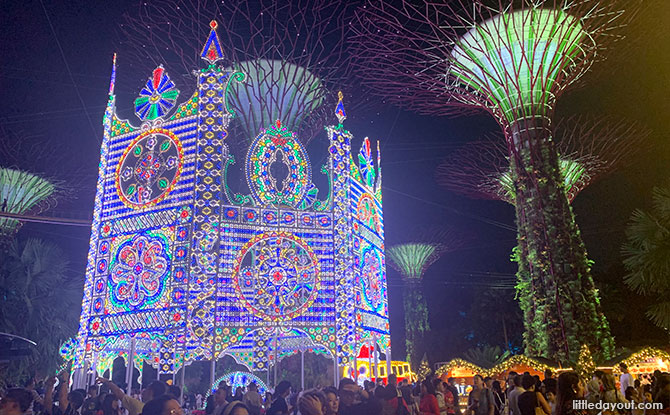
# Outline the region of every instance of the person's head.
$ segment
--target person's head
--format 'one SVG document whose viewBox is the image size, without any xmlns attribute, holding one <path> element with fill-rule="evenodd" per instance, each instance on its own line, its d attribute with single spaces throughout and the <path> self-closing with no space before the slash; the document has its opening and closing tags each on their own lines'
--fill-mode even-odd
<svg viewBox="0 0 670 415">
<path fill-rule="evenodd" d="M 521 387 L 522 385 L 522 380 L 523 376 L 521 375 L 517 375 L 512 379 L 515 387 Z"/>
<path fill-rule="evenodd" d="M 142 401 L 146 403 L 154 399 L 167 393 L 167 388 L 166 384 L 161 381 L 156 380 L 149 383 L 146 388 L 142 391 L 141 395 Z"/>
<path fill-rule="evenodd" d="M 437 392 L 443 393 L 444 391 L 443 383 L 441 379 L 437 378 L 436 378 L 432 380 L 433 387 L 436 393 Z"/>
<path fill-rule="evenodd" d="M 628 368 L 626 364 L 622 362 L 618 364 L 620 369 L 623 373 L 628 373 Z"/>
<path fill-rule="evenodd" d="M 481 375 L 477 374 L 473 377 L 473 385 L 475 389 L 480 389 L 484 387 L 484 383 L 483 378 Z"/>
<path fill-rule="evenodd" d="M 249 415 L 249 411 L 247 406 L 243 402 L 239 401 L 232 401 L 222 411 L 221 415 Z"/>
<path fill-rule="evenodd" d="M 98 394 L 98 387 L 97 385 L 93 385 L 88 387 L 88 396 L 92 398 L 95 398 Z"/>
<path fill-rule="evenodd" d="M 551 369 L 548 368 L 544 370 L 544 379 L 551 379 L 553 377 L 553 373 Z"/>
<path fill-rule="evenodd" d="M 640 388 L 641 384 L 641 383 L 640 379 L 635 379 L 634 382 L 634 386 L 636 389 Z"/>
<path fill-rule="evenodd" d="M 80 391 L 82 390 L 75 389 L 68 393 L 67 398 L 69 403 L 75 410 L 80 408 L 82 406 L 85 399 L 85 392 Z"/>
<path fill-rule="evenodd" d="M 556 402 L 557 413 L 561 413 L 572 406 L 573 400 L 584 398 L 584 387 L 576 371 L 568 371 L 562 373 L 558 376 Z"/>
<path fill-rule="evenodd" d="M 220 384 L 219 383 L 219 387 L 216 391 L 214 395 L 214 401 L 217 406 L 221 406 L 225 404 L 228 394 L 228 388 L 227 384 L 222 385 Z"/>
<path fill-rule="evenodd" d="M 291 388 L 291 384 L 288 380 L 284 380 L 279 382 L 275 388 L 275 397 L 286 397 L 290 394 Z"/>
<path fill-rule="evenodd" d="M 546 382 L 545 385 L 545 395 L 547 399 L 551 402 L 555 402 L 556 398 L 557 388 L 557 383 L 556 379 L 552 378 L 547 378 L 552 382 Z"/>
<path fill-rule="evenodd" d="M 610 374 L 605 374 L 602 379 L 602 383 L 604 391 L 616 390 L 616 385 L 614 377 Z"/>
<path fill-rule="evenodd" d="M 657 369 L 658 370 L 654 370 L 653 374 L 653 378 L 656 379 L 658 379 L 662 373 L 661 371 Z"/>
<path fill-rule="evenodd" d="M 596 370 L 595 372 L 594 370 L 594 378 L 602 382 L 603 378 L 605 374 L 604 372 L 600 370 Z"/>
<path fill-rule="evenodd" d="M 373 391 L 375 385 L 373 382 L 366 380 L 364 382 L 364 389 L 369 392 Z"/>
<path fill-rule="evenodd" d="M 311 389 L 302 393 L 298 401 L 298 406 L 300 413 L 308 415 L 312 413 L 312 406 L 314 405 L 317 406 L 313 409 L 318 409 L 318 413 L 322 414 L 326 413 L 327 404 L 325 395 L 320 391 L 316 389 Z"/>
<path fill-rule="evenodd" d="M 639 400 L 637 398 L 637 391 L 634 387 L 630 386 L 626 388 L 625 393 L 625 398 L 629 401 Z"/>
<path fill-rule="evenodd" d="M 493 378 L 489 376 L 488 376 L 484 378 L 484 384 L 485 384 L 487 388 L 491 388 L 492 382 L 493 382 Z"/>
<path fill-rule="evenodd" d="M 101 405 L 102 407 L 103 415 L 114 415 L 119 413 L 120 411 L 119 401 L 114 394 L 109 394 L 105 395 Z"/>
<path fill-rule="evenodd" d="M 501 385 L 499 381 L 497 380 L 496 380 L 492 382 L 492 387 L 491 385 L 492 390 L 498 393 L 502 393 Z"/>
<path fill-rule="evenodd" d="M 323 390 L 326 400 L 326 404 L 324 412 L 324 415 L 337 415 L 339 408 L 339 397 L 338 390 L 333 387 L 328 387 Z"/>
<path fill-rule="evenodd" d="M 449 385 L 454 386 L 456 385 L 456 379 L 452 377 L 449 377 L 447 381 Z"/>
<path fill-rule="evenodd" d="M 142 415 L 183 415 L 183 411 L 178 401 L 171 395 L 164 394 L 152 399 L 145 404 L 142 410 Z"/>
<path fill-rule="evenodd" d="M 360 399 L 361 393 L 361 388 L 352 380 L 348 378 L 342 378 L 339 384 L 340 407 L 348 407 L 354 404 L 358 400 Z"/>
<path fill-rule="evenodd" d="M 514 371 L 510 371 L 507 376 L 507 384 L 511 386 L 514 382 L 514 378 L 519 375 L 518 374 L 518 373 Z"/>
<path fill-rule="evenodd" d="M 388 377 L 387 384 L 390 386 L 397 386 L 397 375 L 393 374 L 390 374 Z"/>
<path fill-rule="evenodd" d="M 248 385 L 248 390 L 251 391 L 257 391 L 258 389 L 258 387 L 255 382 L 253 382 Z"/>
<path fill-rule="evenodd" d="M 435 389 L 432 382 L 428 379 L 425 379 L 421 384 L 421 395 L 423 396 L 427 394 L 430 394 L 435 395 Z"/>
<path fill-rule="evenodd" d="M 181 394 L 181 388 L 175 385 L 169 385 L 167 388 L 167 394 L 171 395 L 177 398 L 180 398 Z"/>
<path fill-rule="evenodd" d="M 524 374 L 521 378 L 521 386 L 527 391 L 534 391 L 535 389 L 536 383 L 536 379 L 528 374 Z"/>
<path fill-rule="evenodd" d="M 235 396 L 243 395 L 244 391 L 242 387 L 238 386 L 235 391 Z"/>
<path fill-rule="evenodd" d="M 25 413 L 29 408 L 33 400 L 32 395 L 27 389 L 21 388 L 13 388 L 8 390 L 0 400 L 0 415 L 17 415 Z"/>
</svg>

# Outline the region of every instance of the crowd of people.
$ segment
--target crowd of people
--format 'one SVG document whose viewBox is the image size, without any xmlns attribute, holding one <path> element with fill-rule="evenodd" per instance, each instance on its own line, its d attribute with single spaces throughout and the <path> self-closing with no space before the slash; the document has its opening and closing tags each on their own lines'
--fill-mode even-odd
<svg viewBox="0 0 670 415">
<path fill-rule="evenodd" d="M 589 415 L 599 413 L 603 415 L 670 415 L 670 374 L 657 371 L 652 376 L 633 379 L 625 365 L 621 365 L 622 374 L 617 382 L 612 374 L 596 370 L 590 379 L 581 379 L 575 371 L 565 371 L 556 378 L 550 370 L 545 371 L 544 379 L 527 373 L 510 372 L 505 380 L 475 375 L 471 392 L 461 401 L 455 379 L 428 378 L 414 384 L 404 381 L 398 383 L 395 375 L 389 375 L 387 384 L 366 381 L 362 387 L 348 377 L 341 380 L 338 387 L 317 388 L 295 392 L 288 381 L 279 382 L 272 393 L 268 392 L 263 397 L 254 383 L 250 384 L 245 390 L 239 386 L 235 391 L 223 381 L 199 410 L 206 415 Z M 68 390 L 69 378 L 65 377 L 47 379 L 40 394 L 33 381 L 20 388 L 10 388 L 3 393 L 0 403 L 0 415 L 183 415 L 193 409 L 193 403 L 183 402 L 181 389 L 155 380 L 144 388 L 139 396 L 132 396 L 111 381 L 101 377 L 87 389 Z M 574 405 L 575 401 L 618 403 L 660 403 L 663 409 L 650 410 L 631 407 L 622 409 L 590 410 Z"/>
</svg>

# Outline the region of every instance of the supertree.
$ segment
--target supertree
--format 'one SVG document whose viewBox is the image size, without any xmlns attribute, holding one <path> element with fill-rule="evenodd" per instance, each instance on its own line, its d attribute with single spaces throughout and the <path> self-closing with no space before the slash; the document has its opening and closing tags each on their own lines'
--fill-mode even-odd
<svg viewBox="0 0 670 415">
<path fill-rule="evenodd" d="M 233 84 L 229 100 L 236 113 L 236 124 L 243 142 L 249 143 L 262 130 L 278 119 L 290 130 L 298 132 L 300 139 L 306 142 L 323 130 L 324 120 L 331 115 L 331 108 L 337 98 L 333 91 L 348 89 L 351 85 L 350 66 L 343 52 L 344 19 L 350 3 L 343 1 L 313 0 L 296 0 L 281 2 L 266 0 L 252 2 L 239 0 L 221 2 L 210 0 L 160 0 L 140 3 L 137 12 L 125 15 L 125 21 L 121 26 L 121 46 L 130 61 L 148 71 L 160 64 L 168 65 L 172 73 L 180 72 L 190 79 L 192 68 L 199 68 L 201 43 L 207 35 L 206 23 L 215 18 L 222 51 L 229 64 L 247 76 L 243 84 Z"/>
<path fill-rule="evenodd" d="M 526 352 L 565 362 L 576 360 L 582 342 L 604 357 L 609 357 L 614 347 L 608 324 L 600 309 L 598 295 L 593 283 L 584 245 L 563 188 L 557 153 L 552 138 L 552 121 L 556 99 L 586 72 L 610 42 L 618 38 L 613 30 L 624 24 L 615 2 L 602 0 L 532 0 L 486 2 L 482 0 L 425 1 L 418 5 L 410 0 L 401 0 L 398 6 L 376 1 L 367 3 L 358 13 L 352 41 L 360 76 L 376 91 L 391 101 L 423 113 L 442 115 L 480 110 L 488 111 L 499 123 L 506 139 L 514 188 L 521 267 L 528 263 L 528 268 L 518 270 L 532 277 L 530 289 L 533 294 L 533 324 L 526 328 L 534 340 L 526 345 Z"/>
<path fill-rule="evenodd" d="M 421 282 L 423 276 L 426 271 L 445 251 L 446 246 L 437 242 L 411 242 L 388 247 L 386 250 L 386 254 L 390 260 L 390 265 L 402 275 L 403 283 L 403 300 L 405 324 L 405 336 L 407 356 L 412 365 L 417 365 L 425 350 L 425 334 L 430 330 L 427 305 L 423 293 Z"/>
<path fill-rule="evenodd" d="M 44 206 L 54 194 L 56 188 L 53 183 L 46 179 L 34 174 L 19 170 L 0 167 L 0 212 L 21 215 Z M 5 239 L 12 236 L 17 232 L 21 225 L 20 220 L 8 217 L 0 217 L 0 238 Z"/>
<path fill-rule="evenodd" d="M 564 190 L 569 203 L 586 187 L 617 169 L 629 164 L 640 149 L 645 147 L 644 140 L 650 132 L 636 124 L 607 117 L 593 118 L 582 116 L 575 116 L 558 123 L 555 129 L 556 145 L 559 157 L 559 168 L 563 182 Z M 467 144 L 450 155 L 437 169 L 436 173 L 438 182 L 448 189 L 473 198 L 501 200 L 514 205 L 515 201 L 514 184 L 510 169 L 510 161 L 504 141 L 495 136 L 488 139 Z M 525 326 L 532 328 L 533 318 L 533 293 L 529 290 L 530 282 L 527 274 L 519 272 L 518 277 L 518 299 L 524 313 Z M 533 344 L 536 333 L 529 330 L 525 334 L 526 344 Z M 517 262 L 521 260 L 519 248 L 515 248 L 512 257 Z M 522 269 L 528 269 L 530 264 L 526 264 Z"/>
<path fill-rule="evenodd" d="M 645 146 L 645 140 L 650 132 L 637 124 L 608 117 L 595 118 L 578 115 L 559 122 L 554 130 L 555 140 L 563 186 L 569 203 L 586 187 L 613 172 L 629 164 Z M 492 135 L 481 140 L 469 143 L 455 151 L 441 163 L 436 170 L 436 180 L 445 188 L 471 198 L 500 200 L 514 205 L 514 184 L 510 168 L 510 158 L 504 141 L 498 135 Z"/>
</svg>

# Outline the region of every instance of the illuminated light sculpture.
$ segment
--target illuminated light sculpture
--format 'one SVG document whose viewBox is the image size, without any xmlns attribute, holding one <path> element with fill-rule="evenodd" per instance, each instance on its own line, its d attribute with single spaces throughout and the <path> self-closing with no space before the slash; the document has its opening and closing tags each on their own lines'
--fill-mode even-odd
<svg viewBox="0 0 670 415">
<path fill-rule="evenodd" d="M 0 168 L 0 212 L 20 215 L 40 209 L 53 196 L 57 189 L 54 183 L 37 175 L 19 170 L 8 168 Z M 17 232 L 21 225 L 20 220 L 6 217 L 0 217 L 0 238 L 12 236 Z"/>
<path fill-rule="evenodd" d="M 355 362 L 360 348 L 373 343 L 391 359 L 384 249 L 384 230 L 381 197 L 381 172 L 368 137 L 361 144 L 361 164 L 354 161 L 351 151 L 353 136 L 342 126 L 346 117 L 341 93 L 336 109 L 337 125 L 326 127 L 328 143 L 325 166 L 321 170 L 329 180 L 320 193 L 312 180 L 313 169 L 301 140 L 281 119 L 271 121 L 250 143 L 240 167 L 249 187 L 240 195 L 229 189 L 227 175 L 233 155 L 228 145 L 234 112 L 230 105 L 235 83 L 243 82 L 245 74 L 226 69 L 237 65 L 227 64 L 214 21 L 201 55 L 207 66 L 197 71 L 197 87 L 192 96 L 180 103 L 172 81 L 170 67 L 156 69 L 135 103 L 139 124 L 117 117 L 114 66 L 108 104 L 103 121 L 104 131 L 80 325 L 74 357 L 80 385 L 87 367 L 105 368 L 111 355 L 121 355 L 141 369 L 143 360 L 158 368 L 159 375 L 172 373 L 190 362 L 229 355 L 252 371 L 270 371 L 280 358 L 296 351 L 322 353 L 334 358 L 334 375 Z"/>
<path fill-rule="evenodd" d="M 195 0 L 160 0 L 141 3 L 137 14 L 127 15 L 121 27 L 124 37 L 121 43 L 133 61 L 139 65 L 154 63 L 157 58 L 164 63 L 172 63 L 172 70 L 189 75 L 201 58 L 221 59 L 225 50 L 225 57 L 235 70 L 246 74 L 245 82 L 232 84 L 228 102 L 236 115 L 230 126 L 231 138 L 238 144 L 246 146 L 269 125 L 279 118 L 289 131 L 295 131 L 302 142 L 306 143 L 323 131 L 323 126 L 332 115 L 332 106 L 337 98 L 329 86 L 347 90 L 352 84 L 348 62 L 344 54 L 343 29 L 345 16 L 349 7 L 345 1 L 305 0 L 278 3 L 268 0 L 251 2 L 240 0 L 221 2 L 203 2 Z M 204 36 L 202 21 L 209 18 L 217 18 L 218 40 L 208 39 L 202 50 L 200 41 Z M 201 49 L 200 55 L 193 53 Z"/>
<path fill-rule="evenodd" d="M 608 324 L 600 309 L 598 295 L 592 280 L 584 246 L 563 188 L 551 127 L 555 102 L 560 95 L 587 71 L 609 42 L 617 38 L 614 29 L 624 23 L 614 2 L 594 0 L 571 2 L 556 0 L 510 2 L 501 0 L 491 7 L 488 3 L 477 0 L 415 4 L 406 0 L 396 7 L 383 2 L 370 2 L 359 11 L 352 41 L 360 74 L 375 91 L 392 102 L 425 114 L 443 115 L 484 110 L 492 114 L 502 127 L 510 157 L 515 190 L 518 237 L 521 258 L 530 266 L 518 271 L 532 276 L 532 290 L 535 303 L 531 305 L 532 325 L 526 325 L 526 353 L 565 362 L 575 360 L 582 344 L 587 344 L 598 356 L 610 357 L 614 346 Z"/>
<path fill-rule="evenodd" d="M 386 251 L 392 267 L 396 269 L 402 276 L 404 285 L 403 299 L 405 323 L 406 350 L 409 362 L 414 366 L 418 367 L 421 358 L 427 349 L 425 343 L 425 334 L 430 330 L 428 309 L 423 293 L 423 288 L 421 280 L 425 272 L 434 262 L 438 260 L 445 249 L 443 245 L 436 243 L 411 242 L 399 245 L 388 247 Z"/>
<path fill-rule="evenodd" d="M 629 164 L 643 147 L 649 132 L 636 124 L 611 119 L 607 117 L 593 119 L 581 116 L 576 116 L 558 124 L 555 130 L 557 151 L 559 156 L 559 168 L 568 200 L 570 204 L 582 190 L 611 173 Z M 452 191 L 473 198 L 501 200 L 514 205 L 514 185 L 510 169 L 510 162 L 505 142 L 497 136 L 470 143 L 455 151 L 437 167 L 436 174 L 439 184 Z"/>
</svg>

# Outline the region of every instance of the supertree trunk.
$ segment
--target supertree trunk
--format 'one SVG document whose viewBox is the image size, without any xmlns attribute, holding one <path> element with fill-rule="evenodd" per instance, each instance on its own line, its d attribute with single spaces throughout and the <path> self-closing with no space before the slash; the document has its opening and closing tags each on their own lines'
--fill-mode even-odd
<svg viewBox="0 0 670 415">
<path fill-rule="evenodd" d="M 412 367 L 417 367 L 425 351 L 425 335 L 430 329 L 428 318 L 428 311 L 421 284 L 411 283 L 407 285 L 403 294 L 403 300 L 405 320 L 405 328 L 407 360 L 412 364 Z"/>
<path fill-rule="evenodd" d="M 509 126 L 508 137 L 511 154 L 511 167 L 514 179 L 520 263 L 519 273 L 520 283 L 528 287 L 526 291 L 521 290 L 521 302 L 529 307 L 523 311 L 527 329 L 526 338 L 526 353 L 533 355 L 543 354 L 565 362 L 576 361 L 582 343 L 587 345 L 598 354 L 608 356 L 612 351 L 613 343 L 606 320 L 600 309 L 598 297 L 592 279 L 584 245 L 567 199 L 559 169 L 557 153 L 553 143 L 547 119 L 539 117 L 523 119 Z M 524 270 L 524 264 L 528 264 L 528 270 Z"/>
</svg>

